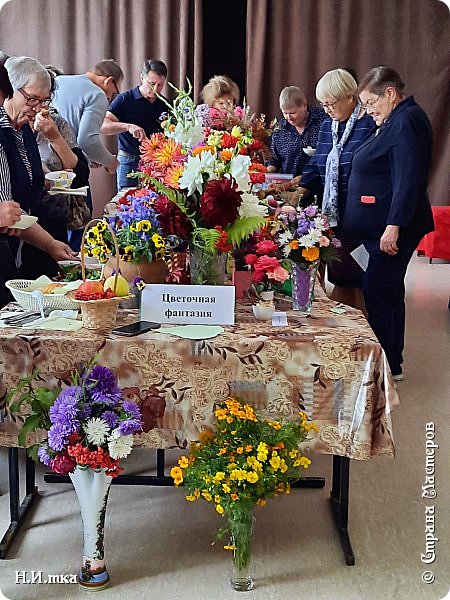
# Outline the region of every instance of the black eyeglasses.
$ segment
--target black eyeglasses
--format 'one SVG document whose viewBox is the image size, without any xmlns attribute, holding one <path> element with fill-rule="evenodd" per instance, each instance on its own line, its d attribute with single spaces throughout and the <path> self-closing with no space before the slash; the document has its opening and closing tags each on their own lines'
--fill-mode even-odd
<svg viewBox="0 0 450 600">
<path fill-rule="evenodd" d="M 120 92 L 116 83 L 114 79 L 112 79 L 112 82 L 115 89 L 115 92 L 112 94 L 111 99 L 111 100 L 115 98 L 116 96 L 120 94 Z"/>
<path fill-rule="evenodd" d="M 41 107 L 47 108 L 50 104 L 52 98 L 48 98 L 42 99 L 32 96 L 29 95 L 20 88 L 18 88 L 18 90 L 26 100 L 26 102 L 27 106 L 34 107 L 41 105 Z"/>
<path fill-rule="evenodd" d="M 332 102 L 321 102 L 319 103 L 322 108 L 325 109 L 330 110 L 328 109 L 333 109 L 338 100 L 336 100 Z"/>
</svg>

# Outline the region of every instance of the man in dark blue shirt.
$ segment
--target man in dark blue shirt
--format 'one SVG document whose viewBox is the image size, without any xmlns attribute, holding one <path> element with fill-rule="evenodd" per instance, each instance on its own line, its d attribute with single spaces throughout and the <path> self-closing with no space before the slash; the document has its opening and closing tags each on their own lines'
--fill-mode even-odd
<svg viewBox="0 0 450 600">
<path fill-rule="evenodd" d="M 162 61 L 151 59 L 145 61 L 140 75 L 141 85 L 119 94 L 115 98 L 111 103 L 102 125 L 101 133 L 107 135 L 119 134 L 117 159 L 119 163 L 117 170 L 117 190 L 137 184 L 136 178 L 129 178 L 128 174 L 137 169 L 140 158 L 139 149 L 139 144 L 152 134 L 161 131 L 160 119 L 161 115 L 167 108 L 163 101 L 158 98 L 156 94 L 160 94 L 167 78 L 167 67 Z"/>
</svg>

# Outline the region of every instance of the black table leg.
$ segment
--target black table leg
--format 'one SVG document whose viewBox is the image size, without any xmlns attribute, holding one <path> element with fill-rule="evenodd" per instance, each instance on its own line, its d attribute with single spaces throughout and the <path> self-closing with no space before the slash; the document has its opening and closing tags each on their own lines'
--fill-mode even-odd
<svg viewBox="0 0 450 600">
<path fill-rule="evenodd" d="M 27 455 L 26 460 L 25 474 L 26 478 L 26 494 L 24 500 L 20 503 L 19 471 L 18 448 L 8 448 L 8 455 L 9 481 L 10 509 L 10 524 L 0 543 L 0 559 L 5 559 L 8 549 L 19 531 L 23 520 L 37 494 L 37 488 L 35 485 L 35 469 L 34 462 Z"/>
<path fill-rule="evenodd" d="M 332 486 L 330 497 L 333 515 L 344 553 L 345 561 L 348 566 L 353 566 L 355 563 L 355 559 L 348 533 L 348 512 L 349 490 L 349 472 L 350 458 L 333 455 L 333 463 Z"/>
</svg>

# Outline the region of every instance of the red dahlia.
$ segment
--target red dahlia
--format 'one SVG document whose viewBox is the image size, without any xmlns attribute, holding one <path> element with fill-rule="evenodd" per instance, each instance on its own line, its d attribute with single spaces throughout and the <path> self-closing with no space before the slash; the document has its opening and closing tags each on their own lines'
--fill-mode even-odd
<svg viewBox="0 0 450 600">
<path fill-rule="evenodd" d="M 242 201 L 240 193 L 237 190 L 237 183 L 231 178 L 222 178 L 222 179 L 209 181 L 203 194 L 200 199 L 200 213 L 207 227 L 214 227 L 218 225 L 224 227 L 235 222 L 238 215 L 238 209 Z"/>
</svg>

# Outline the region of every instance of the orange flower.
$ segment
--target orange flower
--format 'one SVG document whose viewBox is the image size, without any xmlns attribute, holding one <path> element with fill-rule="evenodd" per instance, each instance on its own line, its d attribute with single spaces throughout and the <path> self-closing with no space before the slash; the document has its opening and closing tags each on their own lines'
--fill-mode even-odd
<svg viewBox="0 0 450 600">
<path fill-rule="evenodd" d="M 169 167 L 166 172 L 164 176 L 164 181 L 165 185 L 175 189 L 179 188 L 178 182 L 183 173 L 184 169 L 184 165 L 181 163 L 176 163 Z"/>
<path fill-rule="evenodd" d="M 320 254 L 320 250 L 316 247 L 311 247 L 313 248 L 304 248 L 302 251 L 302 256 L 308 261 L 312 262 L 318 259 Z"/>
<path fill-rule="evenodd" d="M 299 246 L 299 244 L 298 240 L 292 240 L 289 244 L 290 248 L 294 250 L 297 250 Z"/>
<path fill-rule="evenodd" d="M 209 145 L 203 145 L 197 147 L 193 149 L 192 154 L 194 156 L 200 155 L 202 152 L 206 152 L 208 151 L 212 153 L 213 155 L 216 152 L 214 147 Z"/>
<path fill-rule="evenodd" d="M 267 171 L 267 169 L 263 164 L 252 162 L 249 168 L 249 173 L 253 172 L 266 173 Z"/>
<path fill-rule="evenodd" d="M 233 155 L 231 151 L 227 149 L 220 151 L 220 159 L 225 162 L 228 161 L 230 161 Z"/>
<path fill-rule="evenodd" d="M 164 142 L 166 138 L 163 133 L 153 133 L 149 138 L 144 140 L 141 144 L 140 148 L 141 156 L 144 161 L 149 161 L 153 160 L 154 153 Z"/>
<path fill-rule="evenodd" d="M 178 160 L 182 157 L 181 150 L 181 145 L 174 140 L 169 138 L 169 139 L 166 138 L 163 144 L 157 149 L 153 153 L 153 161 L 158 165 L 162 167 L 168 167 L 174 162 Z"/>
</svg>

